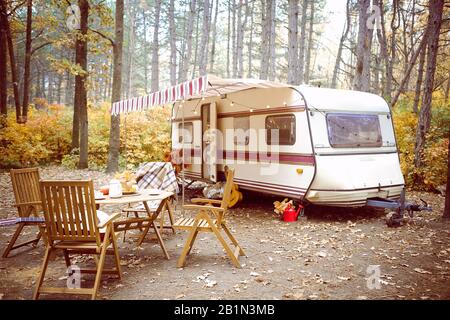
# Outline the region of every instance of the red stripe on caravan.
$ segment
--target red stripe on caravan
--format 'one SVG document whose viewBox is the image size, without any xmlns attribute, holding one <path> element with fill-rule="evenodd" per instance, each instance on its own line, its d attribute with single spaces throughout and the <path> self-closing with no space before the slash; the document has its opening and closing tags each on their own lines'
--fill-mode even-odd
<svg viewBox="0 0 450 320">
<path fill-rule="evenodd" d="M 304 188 L 285 185 L 276 184 L 265 182 L 248 180 L 244 179 L 235 178 L 235 180 L 238 184 L 239 182 L 244 183 L 251 184 L 257 186 L 275 188 L 293 192 L 300 192 L 305 191 L 308 189 Z"/>
</svg>

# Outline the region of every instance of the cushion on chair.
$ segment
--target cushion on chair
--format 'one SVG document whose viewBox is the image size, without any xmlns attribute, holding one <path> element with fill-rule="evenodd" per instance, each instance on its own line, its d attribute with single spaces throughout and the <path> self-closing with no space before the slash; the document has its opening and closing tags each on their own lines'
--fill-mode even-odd
<svg viewBox="0 0 450 320">
<path fill-rule="evenodd" d="M 40 224 L 45 222 L 45 219 L 43 218 L 31 217 L 20 217 L 18 218 L 1 219 L 0 222 L 0 227 L 4 227 L 13 225 L 21 223 L 33 223 Z"/>
</svg>

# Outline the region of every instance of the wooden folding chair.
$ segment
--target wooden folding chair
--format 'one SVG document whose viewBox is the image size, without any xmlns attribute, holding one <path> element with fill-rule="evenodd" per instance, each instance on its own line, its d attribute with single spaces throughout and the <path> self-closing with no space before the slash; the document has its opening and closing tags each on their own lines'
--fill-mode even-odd
<svg viewBox="0 0 450 320">
<path fill-rule="evenodd" d="M 42 210 L 39 186 L 39 180 L 40 180 L 38 168 L 30 168 L 28 169 L 12 169 L 10 173 L 15 199 L 15 207 L 17 207 L 19 218 L 25 218 L 22 220 L 26 220 L 31 216 L 38 218 Z M 36 246 L 40 239 L 42 234 L 40 229 L 37 237 L 32 240 L 21 243 L 17 245 L 15 244 L 23 230 L 27 226 L 38 226 L 41 230 L 42 223 L 31 221 L 22 221 L 18 223 L 17 228 L 3 254 L 3 258 L 7 258 L 11 251 L 29 244 Z"/>
<path fill-rule="evenodd" d="M 227 179 L 222 200 L 202 199 L 192 199 L 192 205 L 185 205 L 184 208 L 188 210 L 197 210 L 198 214 L 193 218 L 183 218 L 179 220 L 174 224 L 174 228 L 191 231 L 177 264 L 179 268 L 184 267 L 187 255 L 189 254 L 197 237 L 199 232 L 206 232 L 213 233 L 222 245 L 235 267 L 242 268 L 237 257 L 245 255 L 244 251 L 231 233 L 225 222 L 225 215 L 227 211 L 231 194 L 234 174 L 234 170 L 228 170 L 226 174 Z M 221 234 L 222 229 L 234 245 L 234 250 L 232 250 L 227 242 Z"/>
<path fill-rule="evenodd" d="M 91 295 L 92 300 L 96 298 L 100 283 L 102 274 L 115 274 L 120 280 L 122 276 L 115 232 L 113 226 L 113 220 L 119 217 L 120 213 L 115 214 L 99 223 L 97 217 L 93 181 L 40 181 L 40 187 L 46 227 L 47 245 L 41 272 L 37 282 L 33 298 L 37 300 L 42 293 L 84 294 Z M 43 287 L 43 282 L 48 265 L 50 254 L 57 250 L 63 250 L 66 266 L 71 267 L 70 254 L 81 254 L 94 255 L 96 259 L 96 269 L 80 269 L 81 273 L 95 274 L 94 288 L 59 288 Z M 107 254 L 114 255 L 115 269 L 104 270 L 105 259 Z M 111 244 L 113 250 L 108 250 Z"/>
</svg>

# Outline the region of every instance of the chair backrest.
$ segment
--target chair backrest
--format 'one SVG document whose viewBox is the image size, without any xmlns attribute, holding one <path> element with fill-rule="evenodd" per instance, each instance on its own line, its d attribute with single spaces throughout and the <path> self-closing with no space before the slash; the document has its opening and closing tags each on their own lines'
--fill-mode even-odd
<svg viewBox="0 0 450 320">
<path fill-rule="evenodd" d="M 234 169 L 229 169 L 227 170 L 226 171 L 226 183 L 224 189 L 222 200 L 221 207 L 222 208 L 226 210 L 228 209 L 231 198 L 233 184 L 234 174 Z"/>
<path fill-rule="evenodd" d="M 39 185 L 40 176 L 39 175 L 39 168 L 28 168 L 26 169 L 12 169 L 10 172 L 11 180 L 16 203 L 16 205 L 25 204 L 23 203 L 39 202 L 41 201 Z M 27 217 L 30 213 L 30 207 L 18 206 L 18 212 L 20 217 Z M 35 209 L 36 207 L 31 206 L 31 209 Z M 33 212 L 36 214 L 38 212 Z"/>
<path fill-rule="evenodd" d="M 40 181 L 40 188 L 47 231 L 48 240 L 51 244 L 55 241 L 61 240 L 87 242 L 96 242 L 99 247 L 101 244 L 100 233 L 97 226 L 97 218 L 93 182 L 90 180 L 86 181 Z"/>
</svg>

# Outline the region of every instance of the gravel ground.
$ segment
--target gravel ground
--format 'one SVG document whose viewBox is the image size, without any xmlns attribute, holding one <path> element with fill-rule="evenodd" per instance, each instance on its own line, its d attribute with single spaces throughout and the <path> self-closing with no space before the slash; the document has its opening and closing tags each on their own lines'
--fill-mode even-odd
<svg viewBox="0 0 450 320">
<path fill-rule="evenodd" d="M 277 199 L 247 192 L 243 203 L 229 211 L 228 223 L 247 254 L 241 261 L 243 268 L 237 269 L 233 267 L 212 235 L 200 234 L 184 269 L 177 269 L 176 262 L 187 236 L 187 232 L 165 233 L 164 237 L 171 259 L 165 260 L 156 241 L 149 238 L 139 249 L 131 237 L 125 241 L 119 240 L 121 260 L 124 276 L 121 281 L 105 278 L 99 295 L 101 299 L 377 299 L 450 299 L 450 223 L 441 220 L 445 198 L 435 194 L 408 192 L 408 198 L 415 201 L 421 196 L 433 206 L 434 212 L 419 213 L 407 224 L 396 229 L 387 228 L 383 212 L 365 209 L 312 208 L 306 217 L 294 223 L 284 223 L 274 216 L 272 202 Z M 28 247 L 19 250 L 7 259 L 0 258 L 0 299 L 30 299 L 43 257 L 44 248 L 42 242 L 36 248 Z M 43 179 L 63 178 L 68 179 L 92 178 L 97 188 L 112 178 L 98 171 L 78 170 L 72 171 L 59 167 L 48 167 L 40 171 Z M 8 172 L 0 172 L 0 218 L 14 216 L 13 196 Z M 50 264 L 46 279 L 51 283 L 64 286 L 66 281 L 64 259 L 58 255 Z M 0 229 L 1 251 L 14 231 L 12 227 Z M 92 284 L 92 278 L 87 276 L 83 280 L 83 286 Z M 93 259 L 76 259 L 80 263 L 93 264 Z M 35 231 L 28 228 L 26 237 L 32 237 Z M 46 298 L 75 298 L 59 295 Z M 177 217 L 183 216 L 177 207 L 176 213 Z M 107 207 L 105 211 L 112 211 L 118 208 Z M 189 191 L 188 196 L 194 196 L 195 192 Z M 376 278 L 378 270 L 380 277 Z"/>
</svg>

